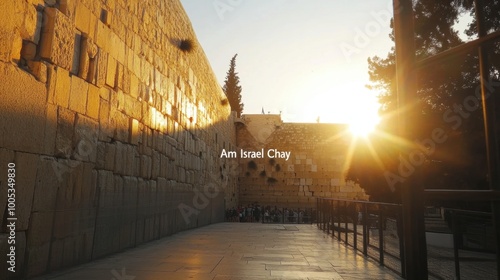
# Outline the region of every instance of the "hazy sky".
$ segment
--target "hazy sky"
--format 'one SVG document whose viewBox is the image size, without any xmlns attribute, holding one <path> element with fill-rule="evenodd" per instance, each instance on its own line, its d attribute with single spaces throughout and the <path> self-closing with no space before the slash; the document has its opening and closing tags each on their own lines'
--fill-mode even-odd
<svg viewBox="0 0 500 280">
<path fill-rule="evenodd" d="M 236 67 L 243 91 L 244 114 L 260 114 L 263 107 L 265 112 L 277 113 L 282 112 L 283 120 L 291 122 L 314 122 L 319 115 L 321 122 L 349 122 L 360 115 L 365 120 L 375 115 L 378 106 L 374 93 L 364 88 L 368 81 L 367 58 L 376 55 L 385 57 L 393 44 L 388 35 L 390 31 L 389 20 L 392 14 L 392 0 L 356 0 L 350 1 L 334 0 L 180 0 L 190 18 L 200 43 L 206 54 L 222 86 L 232 56 L 237 53 Z"/>
</svg>

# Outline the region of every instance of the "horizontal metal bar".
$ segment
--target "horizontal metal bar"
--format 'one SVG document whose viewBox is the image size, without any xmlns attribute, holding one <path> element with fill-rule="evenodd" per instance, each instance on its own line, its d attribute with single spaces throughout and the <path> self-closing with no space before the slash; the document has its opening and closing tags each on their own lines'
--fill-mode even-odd
<svg viewBox="0 0 500 280">
<path fill-rule="evenodd" d="M 424 189 L 424 195 L 425 199 L 434 200 L 442 200 L 447 201 L 451 200 L 474 201 L 500 201 L 500 191 L 490 190 L 458 190 L 436 189 Z"/>
<path fill-rule="evenodd" d="M 343 201 L 355 203 L 366 204 L 382 205 L 387 206 L 401 206 L 401 204 L 389 203 L 372 201 L 358 200 L 341 199 L 333 198 L 327 198 L 320 197 L 316 198 L 319 200 L 338 201 Z"/>
<path fill-rule="evenodd" d="M 487 42 L 495 39 L 500 37 L 500 30 L 491 33 L 485 36 L 466 43 L 462 44 L 458 46 L 439 53 L 437 54 L 421 60 L 416 63 L 416 69 L 420 69 L 431 66 L 444 60 L 449 58 L 451 56 L 464 53 L 478 47 L 483 44 Z"/>
</svg>

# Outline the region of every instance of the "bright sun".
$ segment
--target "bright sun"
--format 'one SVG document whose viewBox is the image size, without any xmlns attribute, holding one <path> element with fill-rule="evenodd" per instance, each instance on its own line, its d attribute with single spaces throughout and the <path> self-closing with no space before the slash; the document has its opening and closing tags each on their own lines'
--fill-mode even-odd
<svg viewBox="0 0 500 280">
<path fill-rule="evenodd" d="M 380 120 L 378 113 L 380 105 L 374 92 L 369 91 L 365 86 L 363 82 L 358 80 L 354 81 L 337 73 L 326 72 L 316 73 L 307 78 L 299 92 L 309 92 L 303 99 L 297 98 L 296 105 L 300 110 L 300 115 L 303 122 L 311 122 L 318 121 L 322 123 L 341 123 L 348 124 L 350 132 L 354 137 L 365 137 L 374 131 Z M 331 79 L 336 76 L 335 80 Z"/>
<path fill-rule="evenodd" d="M 376 127 L 379 122 L 379 120 L 378 116 L 366 116 L 368 117 L 364 118 L 363 119 L 361 115 L 358 119 L 353 120 L 348 123 L 349 127 L 349 130 L 352 135 L 356 137 L 366 137 L 371 133 L 375 131 Z"/>
</svg>

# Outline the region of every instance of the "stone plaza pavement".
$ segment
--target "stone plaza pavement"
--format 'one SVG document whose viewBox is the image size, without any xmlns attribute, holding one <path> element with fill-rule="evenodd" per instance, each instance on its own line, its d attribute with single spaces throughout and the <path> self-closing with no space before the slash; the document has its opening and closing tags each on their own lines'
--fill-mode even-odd
<svg viewBox="0 0 500 280">
<path fill-rule="evenodd" d="M 364 257 L 318 230 L 316 225 L 286 225 L 247 223 L 220 223 L 180 233 L 86 264 L 63 271 L 36 278 L 38 280 L 46 279 L 57 280 L 174 280 L 194 279 L 199 280 L 211 279 L 216 280 L 268 279 L 343 279 L 347 280 L 362 279 L 403 279 L 391 271 Z"/>
</svg>

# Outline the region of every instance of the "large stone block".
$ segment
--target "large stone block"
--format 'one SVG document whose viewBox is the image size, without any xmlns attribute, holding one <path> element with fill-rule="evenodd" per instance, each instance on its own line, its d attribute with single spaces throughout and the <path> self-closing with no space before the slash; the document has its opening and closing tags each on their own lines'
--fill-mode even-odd
<svg viewBox="0 0 500 280">
<path fill-rule="evenodd" d="M 74 26 L 70 18 L 55 8 L 46 8 L 44 11 L 44 19 L 45 25 L 43 26 L 40 47 L 40 56 L 67 70 L 71 70 L 73 61 L 74 45 L 76 33 Z"/>
<path fill-rule="evenodd" d="M 105 84 L 113 88 L 115 88 L 116 79 L 117 75 L 117 65 L 116 61 L 113 57 L 109 56 L 108 55 L 106 70 L 107 68 Z"/>
<path fill-rule="evenodd" d="M 100 100 L 99 119 L 99 140 L 107 142 L 114 137 L 113 136 L 114 131 L 113 129 L 110 122 L 110 106 L 109 102 L 101 98 Z"/>
<path fill-rule="evenodd" d="M 28 40 L 37 44 L 38 44 L 40 38 L 40 34 L 42 25 L 43 15 L 41 12 L 38 12 L 34 5 L 26 4 L 25 7 L 25 16 L 24 20 L 23 25 L 20 31 L 21 35 L 24 40 Z"/>
<path fill-rule="evenodd" d="M 46 272 L 46 270 L 49 259 L 50 246 L 51 242 L 52 227 L 47 225 L 52 225 L 54 216 L 53 212 L 33 212 L 30 221 L 30 226 L 27 235 L 27 246 L 26 255 L 27 253 L 26 261 L 27 271 L 26 273 L 28 277 L 38 275 Z"/>
<path fill-rule="evenodd" d="M 95 162 L 97 154 L 97 145 L 98 123 L 95 121 L 81 114 L 77 114 L 75 121 L 75 129 L 74 133 L 73 146 L 75 147 L 74 158 L 80 161 L 86 161 Z"/>
<path fill-rule="evenodd" d="M 96 86 L 101 87 L 105 85 L 106 81 L 107 66 L 108 60 L 108 55 L 103 49 L 99 49 L 95 60 L 97 73 L 96 74 Z"/>
<path fill-rule="evenodd" d="M 38 168 L 34 192 L 32 212 L 50 212 L 56 210 L 56 203 L 58 188 L 63 183 L 62 176 L 64 174 L 57 174 L 68 166 L 61 166 L 62 163 L 51 157 L 41 157 Z"/>
<path fill-rule="evenodd" d="M 71 76 L 71 87 L 69 101 L 69 108 L 72 110 L 82 114 L 86 114 L 87 100 L 89 86 L 87 82 L 77 76 Z"/>
<path fill-rule="evenodd" d="M 33 196 L 36 178 L 38 159 L 39 159 L 37 155 L 24 153 L 16 153 L 14 162 L 15 164 L 15 183 L 16 205 L 13 217 L 17 217 L 16 230 L 20 231 L 27 230 L 28 228 L 30 216 L 32 209 Z"/>
<path fill-rule="evenodd" d="M 21 41 L 22 46 L 22 39 L 19 32 L 15 32 L 22 28 L 26 3 L 23 1 L 2 1 L 0 4 L 0 18 L 2 19 L 0 22 L 0 61 L 4 61 L 9 62 L 13 59 L 19 59 L 20 53 L 19 42 Z"/>
<path fill-rule="evenodd" d="M 87 108 L 86 115 L 94 119 L 98 119 L 99 115 L 100 96 L 98 87 L 89 84 L 89 88 L 87 100 Z"/>
<path fill-rule="evenodd" d="M 69 73 L 66 69 L 58 67 L 56 71 L 56 83 L 54 95 L 54 100 L 55 104 L 59 105 L 59 106 L 67 108 L 69 104 L 69 99 L 71 87 L 71 78 Z"/>
<path fill-rule="evenodd" d="M 75 19 L 75 24 L 76 28 L 80 30 L 80 31 L 88 34 L 90 31 L 90 25 L 92 13 L 91 12 L 82 2 L 78 2 L 76 6 Z"/>
<path fill-rule="evenodd" d="M 45 105 L 47 92 L 44 84 L 37 81 L 32 76 L 13 65 L 0 63 L 0 101 L 0 136 L 0 146 L 14 150 L 36 153 L 41 153 L 44 146 L 39 144 L 43 142 L 45 123 Z"/>
<path fill-rule="evenodd" d="M 56 155 L 65 157 L 69 158 L 73 151 L 73 137 L 74 129 L 75 113 L 65 108 L 59 107 L 58 110 L 57 129 L 55 151 Z"/>
<path fill-rule="evenodd" d="M 128 117 L 123 113 L 115 109 L 111 108 L 111 112 L 110 119 L 111 124 L 114 129 L 114 133 L 113 135 L 114 139 L 118 140 L 122 142 L 127 142 L 129 139 L 129 117 Z"/>
</svg>

